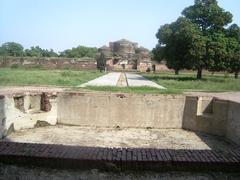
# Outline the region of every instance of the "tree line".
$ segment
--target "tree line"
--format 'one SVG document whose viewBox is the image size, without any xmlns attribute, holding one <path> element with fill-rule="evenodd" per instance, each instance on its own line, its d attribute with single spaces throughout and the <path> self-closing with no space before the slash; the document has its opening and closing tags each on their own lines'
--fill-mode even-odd
<svg viewBox="0 0 240 180">
<path fill-rule="evenodd" d="M 176 74 L 178 74 L 180 70 L 186 69 L 191 70 L 197 70 L 197 79 L 201 79 L 203 69 L 208 70 L 212 72 L 223 71 L 235 74 L 235 78 L 238 78 L 240 70 L 240 27 L 236 24 L 230 24 L 232 21 L 233 15 L 219 6 L 217 0 L 195 0 L 194 5 L 187 7 L 182 11 L 182 15 L 174 22 L 167 24 L 161 26 L 156 35 L 158 43 L 153 50 L 154 58 L 160 61 L 165 60 L 168 67 L 174 69 Z"/>
<path fill-rule="evenodd" d="M 48 50 L 49 49 L 43 49 L 38 46 L 34 46 L 29 49 L 24 49 L 24 48 L 21 44 L 14 42 L 6 42 L 0 46 L 0 56 L 4 56 L 23 57 L 60 57 L 75 58 L 79 58 L 86 57 L 95 58 L 97 52 L 97 48 L 93 47 L 78 46 L 78 47 L 70 49 L 64 50 L 63 52 L 57 53 L 52 49 Z"/>
</svg>

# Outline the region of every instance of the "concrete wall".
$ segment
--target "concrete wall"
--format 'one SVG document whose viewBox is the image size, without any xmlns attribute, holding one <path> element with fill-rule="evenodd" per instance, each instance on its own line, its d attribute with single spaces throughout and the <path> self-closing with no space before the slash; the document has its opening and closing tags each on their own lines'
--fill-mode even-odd
<svg viewBox="0 0 240 180">
<path fill-rule="evenodd" d="M 228 116 L 226 126 L 226 137 L 231 140 L 235 142 L 240 145 L 240 103 L 230 101 L 228 105 Z"/>
<path fill-rule="evenodd" d="M 33 128 L 40 123 L 44 122 L 51 125 L 56 125 L 57 123 L 69 125 L 100 127 L 119 127 L 154 128 L 182 128 L 198 132 L 203 132 L 219 136 L 224 137 L 240 145 L 240 103 L 209 97 L 188 97 L 177 95 L 153 95 L 129 94 L 107 93 L 73 92 L 62 92 L 60 93 L 35 93 L 13 94 L 0 96 L 0 138 L 6 135 L 13 130 L 18 130 L 28 128 Z"/>
<path fill-rule="evenodd" d="M 60 93 L 58 99 L 58 123 L 70 125 L 92 126 L 115 127 L 135 127 L 144 128 L 148 127 L 159 128 L 182 128 L 182 119 L 185 100 L 185 96 L 177 96 L 155 95 L 143 95 L 121 94 L 109 94 L 83 93 Z"/>
<path fill-rule="evenodd" d="M 198 131 L 207 133 L 219 136 L 224 137 L 240 145 L 240 103 L 215 98 L 207 97 L 186 97 L 186 101 L 184 110 L 183 119 L 183 128 L 194 131 Z"/>
<path fill-rule="evenodd" d="M 50 95 L 49 100 L 51 104 L 51 110 L 47 112 L 41 110 L 41 94 L 36 94 L 30 93 L 32 94 L 25 93 L 27 94 L 16 94 L 1 96 L 0 101 L 0 138 L 4 137 L 5 136 L 9 133 L 14 130 L 18 130 L 22 129 L 33 128 L 37 125 L 40 125 L 36 123 L 42 123 L 44 122 L 51 125 L 56 125 L 57 121 L 57 109 L 56 98 L 54 95 Z"/>
</svg>

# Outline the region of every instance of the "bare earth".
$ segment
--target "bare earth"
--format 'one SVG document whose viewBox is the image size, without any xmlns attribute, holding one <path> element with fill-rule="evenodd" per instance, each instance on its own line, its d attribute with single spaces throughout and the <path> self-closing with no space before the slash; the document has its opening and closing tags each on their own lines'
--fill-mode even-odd
<svg viewBox="0 0 240 180">
<path fill-rule="evenodd" d="M 223 140 L 223 139 L 213 136 L 200 133 L 198 134 L 192 132 L 179 129 L 135 129 L 131 128 L 125 129 L 96 128 L 58 125 L 59 126 L 51 126 L 38 128 L 27 130 L 22 130 L 14 133 L 10 135 L 2 141 L 12 141 L 17 142 L 38 143 L 55 144 L 74 145 L 94 147 L 116 147 L 147 148 L 170 149 L 208 149 L 226 150 L 233 147 L 230 143 Z"/>
<path fill-rule="evenodd" d="M 55 169 L 35 167 L 24 167 L 9 165 L 0 164 L 0 180 L 59 180 L 116 180 L 160 180 L 158 179 L 165 180 L 221 180 L 225 179 L 232 180 L 239 180 L 240 176 L 240 173 L 233 173 L 211 172 L 159 172 L 103 172 L 96 169 L 83 171 L 79 170 L 73 170 Z"/>
<path fill-rule="evenodd" d="M 59 125 L 57 126 L 52 126 L 20 131 L 11 134 L 8 138 L 3 140 L 4 141 L 26 142 L 37 143 L 63 144 L 68 145 L 94 146 L 105 147 L 133 147 L 182 149 L 203 149 L 226 150 L 234 147 L 231 144 L 217 137 L 204 134 L 195 134 L 195 133 L 179 129 L 112 129 L 100 128 L 80 127 Z M 87 179 L 105 180 L 124 179 L 128 180 L 133 179 L 139 179 L 143 180 L 148 179 L 155 180 L 159 179 L 168 180 L 205 180 L 228 179 L 232 179 L 236 180 L 240 178 L 240 173 L 205 172 L 126 172 L 107 172 L 96 170 L 84 170 L 86 171 L 78 170 L 56 169 L 36 167 L 24 167 L 13 165 L 0 164 L 0 180 L 31 179 L 46 180 L 59 179 L 69 180 L 80 179 L 89 180 Z"/>
</svg>

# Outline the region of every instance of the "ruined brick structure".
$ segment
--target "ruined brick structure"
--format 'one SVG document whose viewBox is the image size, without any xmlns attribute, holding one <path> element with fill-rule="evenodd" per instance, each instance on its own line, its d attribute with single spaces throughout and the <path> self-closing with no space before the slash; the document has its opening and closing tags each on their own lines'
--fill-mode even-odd
<svg viewBox="0 0 240 180">
<path fill-rule="evenodd" d="M 36 67 L 34 68 L 54 69 L 67 69 L 86 70 L 96 70 L 97 68 L 97 64 L 95 59 L 86 57 L 84 58 L 69 58 L 53 57 L 49 58 L 45 57 L 40 58 L 36 57 L 0 57 L 0 68 L 5 67 L 24 67 L 28 68 Z"/>
<path fill-rule="evenodd" d="M 131 42 L 125 39 L 123 39 L 118 41 L 109 43 L 109 47 L 105 46 L 99 48 L 97 58 L 97 60 L 101 53 L 103 53 L 104 54 L 107 60 L 107 66 L 109 70 L 137 70 L 142 72 L 151 71 L 152 69 L 152 64 L 149 50 L 145 48 L 141 47 L 138 47 L 138 43 Z"/>
</svg>

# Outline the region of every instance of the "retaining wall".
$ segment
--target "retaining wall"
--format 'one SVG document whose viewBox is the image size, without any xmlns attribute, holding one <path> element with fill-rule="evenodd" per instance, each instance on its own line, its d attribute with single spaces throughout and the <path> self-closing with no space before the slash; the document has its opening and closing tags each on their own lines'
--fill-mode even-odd
<svg viewBox="0 0 240 180">
<path fill-rule="evenodd" d="M 240 145 L 240 103 L 216 98 L 206 97 L 186 97 L 185 106 L 183 116 L 183 128 L 194 131 L 198 131 L 207 133 L 219 136 L 224 137 Z"/>
<path fill-rule="evenodd" d="M 144 95 L 122 94 L 110 94 L 98 93 L 100 94 L 92 93 L 61 93 L 58 97 L 58 123 L 70 125 L 95 126 L 114 127 L 133 127 L 144 128 L 148 127 L 157 128 L 182 128 L 182 119 L 185 101 L 185 96 L 150 95 Z"/>
<path fill-rule="evenodd" d="M 132 94 L 77 92 L 62 92 L 58 93 L 35 93 L 13 94 L 0 96 L 0 138 L 5 136 L 12 131 L 22 129 L 45 125 L 54 125 L 59 124 L 83 126 L 102 127 L 117 127 L 126 128 L 130 127 L 139 128 L 181 128 L 197 132 L 202 132 L 224 137 L 240 145 L 240 103 L 231 101 L 208 97 L 187 97 L 179 95 L 150 95 Z"/>
</svg>

